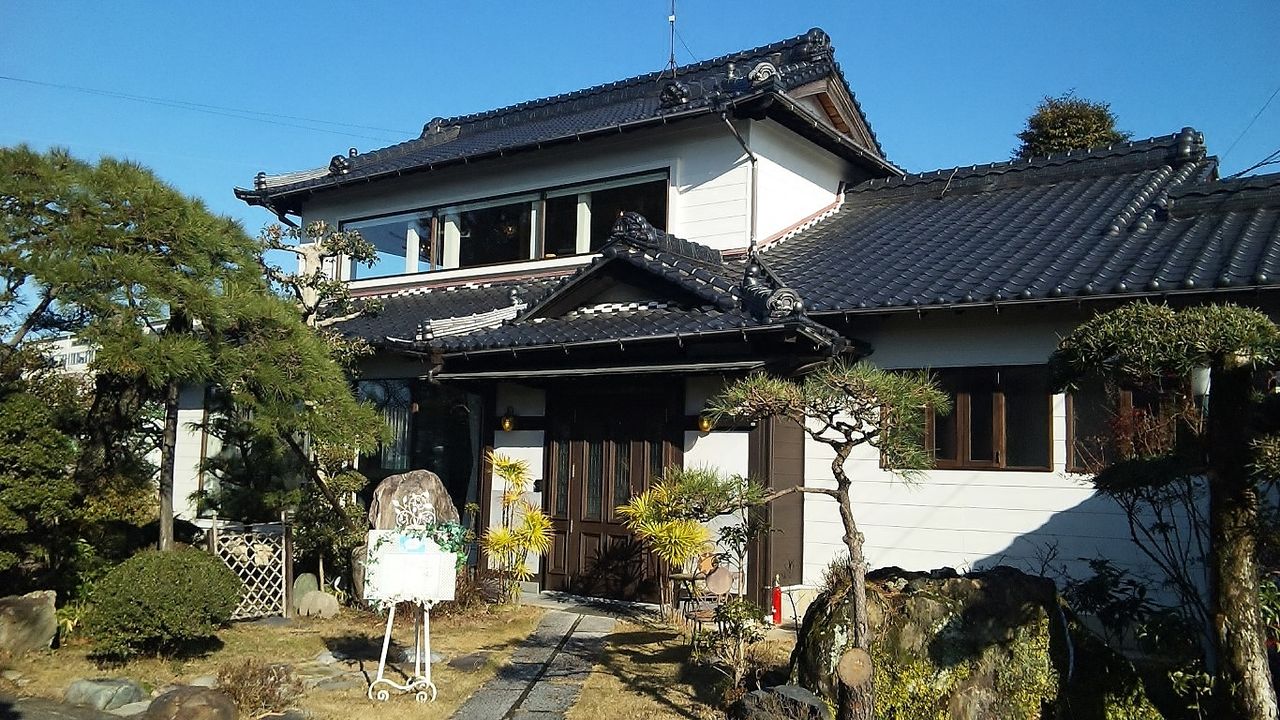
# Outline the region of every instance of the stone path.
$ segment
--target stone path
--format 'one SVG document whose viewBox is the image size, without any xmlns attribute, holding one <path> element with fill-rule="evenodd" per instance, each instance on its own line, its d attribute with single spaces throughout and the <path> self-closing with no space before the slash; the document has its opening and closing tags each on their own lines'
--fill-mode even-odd
<svg viewBox="0 0 1280 720">
<path fill-rule="evenodd" d="M 498 670 L 497 675 L 474 693 L 452 717 L 456 720 L 545 720 L 562 719 L 578 698 L 583 683 L 591 671 L 604 641 L 616 622 L 613 618 L 552 610 L 545 615 L 531 636 L 515 650 L 508 664 Z"/>
</svg>

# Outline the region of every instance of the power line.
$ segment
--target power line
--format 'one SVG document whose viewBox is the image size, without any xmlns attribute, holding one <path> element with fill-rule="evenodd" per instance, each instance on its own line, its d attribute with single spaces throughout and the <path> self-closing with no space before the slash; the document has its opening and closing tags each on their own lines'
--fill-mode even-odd
<svg viewBox="0 0 1280 720">
<path fill-rule="evenodd" d="M 395 141 L 414 132 L 410 131 L 355 124 L 261 111 L 251 110 L 149 96 L 137 95 L 122 92 L 35 80 L 4 75 L 0 75 L 0 80 L 38 86 L 173 108 L 312 131 L 379 141 Z M 390 133 L 400 136 L 396 138 L 378 137 L 284 122 L 272 118 Z"/>
<path fill-rule="evenodd" d="M 1280 87 L 1279 85 L 1266 101 L 1253 116 L 1242 131 L 1232 143 L 1221 157 L 1222 161 L 1226 158 L 1250 129 L 1280 92 Z"/>
<path fill-rule="evenodd" d="M 1233 179 L 1241 176 L 1247 173 L 1262 167 L 1274 164 L 1280 164 L 1280 149 L 1277 149 L 1256 163 L 1240 171 L 1229 176 L 1224 179 Z"/>
</svg>

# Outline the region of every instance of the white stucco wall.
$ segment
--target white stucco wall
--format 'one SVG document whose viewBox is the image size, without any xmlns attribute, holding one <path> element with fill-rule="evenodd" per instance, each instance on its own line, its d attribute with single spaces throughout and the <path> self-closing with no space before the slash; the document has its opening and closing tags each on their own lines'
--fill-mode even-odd
<svg viewBox="0 0 1280 720">
<path fill-rule="evenodd" d="M 748 226 L 748 169 L 740 147 L 720 119 L 677 123 L 669 127 L 492 160 L 317 195 L 304 210 L 304 221 L 325 220 L 333 224 L 341 220 L 435 207 L 654 170 L 670 170 L 671 186 L 668 198 L 669 230 L 677 235 L 721 249 L 746 246 Z"/>
<path fill-rule="evenodd" d="M 196 504 L 191 498 L 192 493 L 200 489 L 200 477 L 199 466 L 203 459 L 202 450 L 203 431 L 191 428 L 192 423 L 204 423 L 204 400 L 205 390 L 203 386 L 184 386 L 179 395 L 178 430 L 175 448 L 174 495 L 175 516 L 188 520 L 196 517 Z M 209 454 L 216 452 L 217 446 L 206 448 Z"/>
<path fill-rule="evenodd" d="M 1089 574 L 1084 561 L 1101 555 L 1130 568 L 1144 569 L 1146 562 L 1128 536 L 1123 512 L 1110 500 L 1096 494 L 1084 478 L 1066 473 L 1066 406 L 1063 394 L 1052 400 L 1052 471 L 932 470 L 911 487 L 880 467 L 876 450 L 861 447 L 845 465 L 853 480 L 854 513 L 866 538 L 867 555 L 872 567 L 899 566 L 913 571 L 948 566 L 959 570 L 1003 564 L 1034 572 Z M 868 359 L 885 368 L 933 368 L 990 365 L 1044 364 L 1060 336 L 1082 319 L 1074 314 L 973 312 L 962 314 L 948 312 L 873 322 L 859 329 L 855 336 L 872 342 L 876 352 Z M 832 559 L 843 552 L 842 527 L 833 499 L 813 494 L 805 494 L 804 582 L 817 583 Z M 833 451 L 811 439 L 806 443 L 805 466 L 806 485 L 833 487 L 830 470 Z"/>
<path fill-rule="evenodd" d="M 522 430 L 518 428 L 509 431 L 496 430 L 494 434 L 494 453 L 528 461 L 532 481 L 530 487 L 541 486 L 544 472 L 545 432 L 541 430 Z M 496 406 L 500 414 L 510 407 L 517 416 L 543 416 L 545 411 L 545 391 L 509 383 L 497 385 L 496 394 Z M 501 479 L 495 476 L 490 488 L 489 513 L 491 526 L 501 522 L 501 500 L 504 489 Z M 543 502 L 542 492 L 527 492 L 524 498 L 540 509 Z M 537 573 L 540 569 L 540 556 L 530 556 L 526 564 L 531 573 Z"/>
<path fill-rule="evenodd" d="M 798 136 L 771 119 L 750 124 L 748 142 L 758 160 L 758 179 L 757 236 L 761 241 L 789 229 L 797 223 L 829 206 L 835 201 L 841 181 L 850 177 L 849 164 Z"/>
</svg>

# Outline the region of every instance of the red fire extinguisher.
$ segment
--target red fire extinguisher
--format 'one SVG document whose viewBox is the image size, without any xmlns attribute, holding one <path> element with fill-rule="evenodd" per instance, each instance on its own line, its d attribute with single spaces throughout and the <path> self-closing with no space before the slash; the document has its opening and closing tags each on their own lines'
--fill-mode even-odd
<svg viewBox="0 0 1280 720">
<path fill-rule="evenodd" d="M 782 592 L 779 581 L 779 576 L 775 575 L 775 582 L 772 591 L 771 603 L 772 605 L 772 621 L 774 625 L 782 625 Z"/>
</svg>

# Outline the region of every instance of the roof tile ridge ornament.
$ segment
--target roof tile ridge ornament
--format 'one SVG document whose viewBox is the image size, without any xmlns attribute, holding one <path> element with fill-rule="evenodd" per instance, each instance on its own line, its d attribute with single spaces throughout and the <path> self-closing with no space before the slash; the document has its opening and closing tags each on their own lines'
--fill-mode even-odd
<svg viewBox="0 0 1280 720">
<path fill-rule="evenodd" d="M 776 322 L 801 319 L 805 316 L 804 302 L 796 291 L 784 285 L 774 272 L 767 267 L 758 249 L 753 248 L 749 253 L 748 261 L 745 268 L 741 288 L 742 306 L 757 320 L 763 322 Z"/>
<path fill-rule="evenodd" d="M 671 235 L 651 225 L 642 214 L 632 211 L 623 212 L 614 225 L 607 243 L 601 252 L 607 256 L 611 246 L 624 245 L 634 249 L 670 253 L 692 261 L 719 267 L 723 264 L 723 258 L 718 250 Z"/>
</svg>

